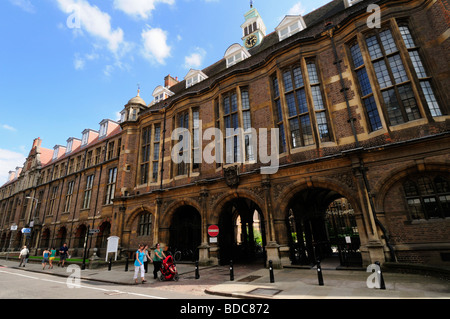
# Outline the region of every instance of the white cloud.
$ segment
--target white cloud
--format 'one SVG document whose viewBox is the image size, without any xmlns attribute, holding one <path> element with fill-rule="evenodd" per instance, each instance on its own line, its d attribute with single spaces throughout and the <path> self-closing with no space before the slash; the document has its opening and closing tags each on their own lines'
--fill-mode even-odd
<svg viewBox="0 0 450 319">
<path fill-rule="evenodd" d="M 135 17 L 144 19 L 148 19 L 151 14 L 154 9 L 155 11 L 155 5 L 158 3 L 165 3 L 171 5 L 175 4 L 175 0 L 114 0 L 114 8 L 122 11 L 128 15 Z"/>
<path fill-rule="evenodd" d="M 185 57 L 185 68 L 189 69 L 194 68 L 198 68 L 202 65 L 204 57 L 205 57 L 206 53 L 207 52 L 203 49 L 198 47 L 194 50 L 197 52 L 195 52 L 190 55 Z"/>
<path fill-rule="evenodd" d="M 29 13 L 35 13 L 35 8 L 31 2 L 29 1 L 31 0 L 9 0 L 10 3 L 21 8 L 23 10 Z"/>
<path fill-rule="evenodd" d="M 303 15 L 306 11 L 301 2 L 297 2 L 288 12 L 288 15 Z"/>
<path fill-rule="evenodd" d="M 73 28 L 78 34 L 77 26 L 86 31 L 92 36 L 106 42 L 110 51 L 114 53 L 120 53 L 120 51 L 127 47 L 127 43 L 124 40 L 124 34 L 122 28 L 113 29 L 111 23 L 111 19 L 110 15 L 102 11 L 96 6 L 91 4 L 85 0 L 57 0 L 60 10 L 69 15 L 68 16 L 67 26 Z"/>
<path fill-rule="evenodd" d="M 82 70 L 85 68 L 87 60 L 88 61 L 92 61 L 96 60 L 100 58 L 100 55 L 94 52 L 95 53 L 81 55 L 78 53 L 75 54 L 74 61 L 73 63 L 76 70 Z"/>
<path fill-rule="evenodd" d="M 14 171 L 18 167 L 23 167 L 26 159 L 25 155 L 20 153 L 4 149 L 0 149 L 0 186 L 7 182 L 9 175 L 8 171 Z"/>
<path fill-rule="evenodd" d="M 159 28 L 150 28 L 143 31 L 141 34 L 143 45 L 142 53 L 145 58 L 153 63 L 155 62 L 159 64 L 165 64 L 165 59 L 170 57 L 171 51 L 171 47 L 167 43 L 167 32 Z"/>
<path fill-rule="evenodd" d="M 13 127 L 10 126 L 6 124 L 2 124 L 1 127 L 2 129 L 7 130 L 12 132 L 16 132 L 17 130 Z"/>
<path fill-rule="evenodd" d="M 85 60 L 78 55 L 76 55 L 74 59 L 74 68 L 77 70 L 83 70 L 85 66 Z"/>
</svg>

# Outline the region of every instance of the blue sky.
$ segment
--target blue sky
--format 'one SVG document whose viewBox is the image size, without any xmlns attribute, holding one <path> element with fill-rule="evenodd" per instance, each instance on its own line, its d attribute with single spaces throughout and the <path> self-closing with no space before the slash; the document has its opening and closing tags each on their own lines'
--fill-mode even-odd
<svg viewBox="0 0 450 319">
<path fill-rule="evenodd" d="M 241 25 L 244 21 L 244 13 L 250 9 L 249 0 L 0 0 L 0 185 L 6 181 L 8 172 L 23 164 L 35 138 L 40 137 L 43 141 L 41 146 L 51 149 L 56 145 L 65 145 L 69 137 L 81 138 L 81 132 L 87 128 L 98 130 L 100 121 L 107 118 L 115 121 L 126 102 L 136 95 L 138 83 L 141 89 L 141 97 L 149 104 L 152 99 L 152 93 L 168 74 L 183 79 L 190 69 L 202 69 L 220 60 L 229 46 L 234 43 L 241 43 Z M 271 33 L 286 14 L 306 14 L 332 0 L 254 0 L 253 4 L 262 17 L 267 28 L 267 33 Z"/>
</svg>

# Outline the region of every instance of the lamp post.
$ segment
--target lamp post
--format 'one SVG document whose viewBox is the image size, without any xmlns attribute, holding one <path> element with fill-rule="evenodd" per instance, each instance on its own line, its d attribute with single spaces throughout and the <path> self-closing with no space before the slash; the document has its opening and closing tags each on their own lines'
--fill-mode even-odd
<svg viewBox="0 0 450 319">
<path fill-rule="evenodd" d="M 33 197 L 29 196 L 27 196 L 26 199 L 30 199 L 34 201 L 35 201 L 35 203 L 34 207 L 30 213 L 28 221 L 28 225 L 31 229 L 31 232 L 29 237 L 30 239 L 30 250 L 31 248 L 32 241 L 34 234 L 34 228 L 36 220 L 36 214 L 37 206 L 39 202 L 39 200 Z"/>
</svg>

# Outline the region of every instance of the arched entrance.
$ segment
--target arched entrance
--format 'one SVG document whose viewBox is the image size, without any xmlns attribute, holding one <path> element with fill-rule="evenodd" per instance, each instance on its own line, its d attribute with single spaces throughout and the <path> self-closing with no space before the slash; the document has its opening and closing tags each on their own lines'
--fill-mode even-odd
<svg viewBox="0 0 450 319">
<path fill-rule="evenodd" d="M 45 228 L 42 232 L 41 240 L 40 244 L 40 248 L 53 248 L 51 247 L 50 246 L 50 238 L 51 240 L 50 230 L 49 228 Z"/>
<path fill-rule="evenodd" d="M 173 215 L 170 230 L 170 236 L 169 249 L 173 254 L 177 251 L 181 251 L 181 260 L 186 261 L 193 261 L 198 260 L 198 248 L 201 243 L 201 216 L 197 209 L 189 205 L 184 205 L 176 209 Z"/>
<path fill-rule="evenodd" d="M 105 256 L 102 254 L 106 253 L 107 243 L 107 239 L 110 235 L 111 231 L 111 224 L 108 222 L 103 222 L 98 228 L 100 231 L 97 236 L 95 246 L 98 250 L 99 257 L 100 256 Z"/>
<path fill-rule="evenodd" d="M 236 198 L 226 203 L 223 207 L 219 220 L 219 237 L 218 241 L 219 247 L 219 263 L 223 265 L 228 264 L 232 261 L 235 263 L 244 262 L 253 262 L 259 260 L 263 261 L 265 254 L 266 239 L 263 215 L 259 206 L 250 199 L 242 198 Z"/>
<path fill-rule="evenodd" d="M 55 244 L 57 248 L 61 247 L 65 243 L 66 243 L 67 234 L 67 230 L 66 227 L 62 226 L 57 233 L 55 241 Z"/>
<path fill-rule="evenodd" d="M 83 250 L 85 242 L 86 237 L 87 227 L 85 224 L 80 224 L 75 233 L 75 236 L 73 244 L 74 252 L 75 255 L 82 255 Z"/>
<path fill-rule="evenodd" d="M 318 260 L 327 262 L 331 265 L 348 267 L 351 266 L 361 266 L 362 262 L 361 255 L 359 250 L 360 246 L 359 234 L 353 209 L 349 201 L 339 193 L 328 189 L 318 188 L 309 188 L 297 193 L 289 202 L 287 215 L 288 233 L 290 252 L 290 257 L 292 264 L 307 265 L 314 265 Z"/>
</svg>

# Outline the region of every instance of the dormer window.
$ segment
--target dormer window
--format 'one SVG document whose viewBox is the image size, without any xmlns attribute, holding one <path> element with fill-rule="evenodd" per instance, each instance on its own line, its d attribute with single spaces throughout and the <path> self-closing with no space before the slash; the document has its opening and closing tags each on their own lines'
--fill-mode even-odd
<svg viewBox="0 0 450 319">
<path fill-rule="evenodd" d="M 232 66 L 247 58 L 251 56 L 250 54 L 245 48 L 238 44 L 233 44 L 233 45 L 229 47 L 225 54 L 226 64 L 227 64 L 227 68 Z"/>
<path fill-rule="evenodd" d="M 91 142 L 96 138 L 98 137 L 99 132 L 91 129 L 85 129 L 82 133 L 82 137 L 81 146 L 83 147 L 87 145 Z"/>
<path fill-rule="evenodd" d="M 89 137 L 89 131 L 85 131 L 84 133 L 83 131 L 82 140 L 82 144 L 80 145 L 84 146 L 87 145 Z"/>
<path fill-rule="evenodd" d="M 73 143 L 73 139 L 69 139 L 67 142 L 66 154 L 70 153 L 72 151 Z"/>
<path fill-rule="evenodd" d="M 108 121 L 102 121 L 100 124 L 100 129 L 99 138 L 102 138 L 106 136 L 108 128 Z"/>
<path fill-rule="evenodd" d="M 345 7 L 347 8 L 363 0 L 344 0 Z"/>
<path fill-rule="evenodd" d="M 98 137 L 104 137 L 106 135 L 107 129 L 107 122 L 105 123 L 102 125 L 101 124 L 100 131 L 100 136 Z"/>
<path fill-rule="evenodd" d="M 187 74 L 185 78 L 186 84 L 186 88 L 188 88 L 206 79 L 207 77 L 202 71 L 196 70 L 190 70 L 188 74 Z"/>
<path fill-rule="evenodd" d="M 161 93 L 161 94 L 155 97 L 155 102 L 157 103 L 165 99 L 166 97 L 167 96 L 163 93 Z"/>
<path fill-rule="evenodd" d="M 80 145 L 81 141 L 79 139 L 72 137 L 71 137 L 67 140 L 67 144 L 65 154 L 69 154 L 73 151 L 77 149 Z"/>
<path fill-rule="evenodd" d="M 61 155 L 59 154 L 62 153 L 66 150 L 65 149 L 63 146 L 57 145 L 54 148 L 54 150 L 52 158 L 53 161 L 59 159 L 57 158 Z"/>
<path fill-rule="evenodd" d="M 170 91 L 167 87 L 159 86 L 153 91 L 154 102 L 153 100 L 152 104 L 154 104 L 158 103 L 164 100 L 173 95 L 174 95 L 174 93 Z"/>
<path fill-rule="evenodd" d="M 306 25 L 301 15 L 297 16 L 286 16 L 282 21 L 275 29 L 278 34 L 279 38 L 280 42 L 281 41 L 305 29 Z"/>
<path fill-rule="evenodd" d="M 59 146 L 56 146 L 55 145 L 53 154 L 52 159 L 53 161 L 57 159 L 58 157 L 59 150 Z"/>
</svg>

